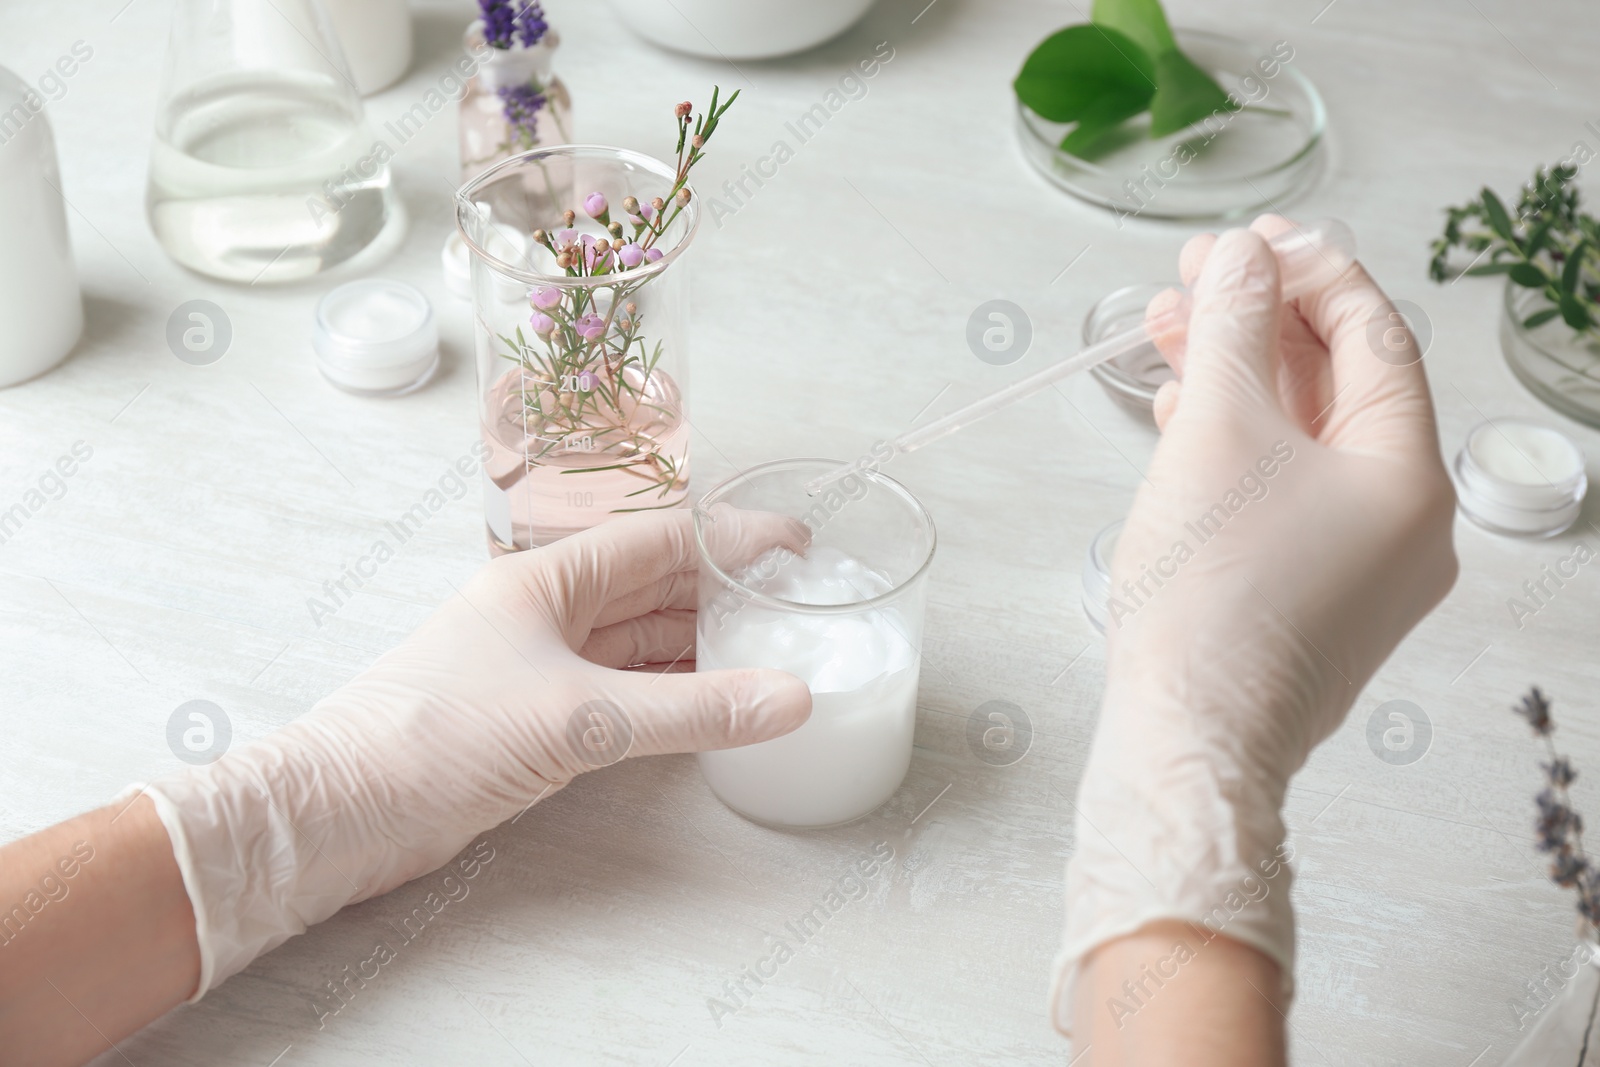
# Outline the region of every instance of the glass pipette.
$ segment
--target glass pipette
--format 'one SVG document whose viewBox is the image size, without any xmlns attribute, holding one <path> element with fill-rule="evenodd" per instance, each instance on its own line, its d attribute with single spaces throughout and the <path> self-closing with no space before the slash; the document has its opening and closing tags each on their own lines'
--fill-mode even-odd
<svg viewBox="0 0 1600 1067">
<path fill-rule="evenodd" d="M 1184 332 L 1191 310 L 1188 291 L 1180 290 L 1180 300 L 1171 310 L 1080 350 L 1075 354 L 888 442 L 896 455 L 908 453 L 962 429 L 1069 376 L 1153 343 L 1156 337 Z M 1327 219 L 1298 226 L 1269 240 L 1268 245 L 1278 258 L 1283 297 L 1286 301 L 1318 291 L 1339 279 L 1355 260 L 1355 240 L 1353 232 L 1342 221 Z M 846 464 L 809 482 L 805 489 L 811 494 L 858 469 L 855 464 Z"/>
</svg>

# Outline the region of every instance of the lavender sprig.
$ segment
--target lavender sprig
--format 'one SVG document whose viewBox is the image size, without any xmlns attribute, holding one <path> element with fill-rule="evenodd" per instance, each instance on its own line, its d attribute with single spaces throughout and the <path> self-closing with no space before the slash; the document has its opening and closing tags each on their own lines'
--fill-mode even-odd
<svg viewBox="0 0 1600 1067">
<path fill-rule="evenodd" d="M 1583 818 L 1571 805 L 1569 790 L 1577 775 L 1568 758 L 1555 751 L 1552 737 L 1555 727 L 1551 714 L 1551 702 L 1534 686 L 1512 710 L 1526 721 L 1535 734 L 1545 741 L 1551 760 L 1540 764 L 1547 784 L 1535 797 L 1538 812 L 1534 822 L 1538 850 L 1551 856 L 1550 877 L 1559 886 L 1576 890 L 1577 908 L 1590 935 L 1600 931 L 1600 868 L 1588 857 L 1583 844 Z"/>
<path fill-rule="evenodd" d="M 498 94 L 503 103 L 503 114 L 508 126 L 508 141 L 514 138 L 524 148 L 529 148 L 538 143 L 537 115 L 547 104 L 547 96 L 532 84 L 501 87 Z"/>
<path fill-rule="evenodd" d="M 515 41 L 530 49 L 541 40 L 549 28 L 540 4 L 535 0 L 478 0 L 483 23 L 486 43 L 495 48 L 510 49 Z"/>
</svg>

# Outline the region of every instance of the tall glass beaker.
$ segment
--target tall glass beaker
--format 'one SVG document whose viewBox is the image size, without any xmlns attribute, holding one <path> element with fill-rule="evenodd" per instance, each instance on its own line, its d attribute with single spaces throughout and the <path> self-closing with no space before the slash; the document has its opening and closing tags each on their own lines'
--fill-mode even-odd
<svg viewBox="0 0 1600 1067">
<path fill-rule="evenodd" d="M 485 514 L 490 551 L 497 554 L 540 546 L 624 513 L 684 506 L 688 496 L 690 427 L 687 408 L 688 278 L 682 260 L 699 226 L 699 206 L 687 188 L 669 200 L 677 176 L 673 166 L 637 152 L 603 146 L 565 145 L 527 151 L 493 166 L 457 192 L 458 227 L 470 250 L 480 425 L 490 453 L 484 472 Z"/>
<path fill-rule="evenodd" d="M 373 135 L 326 11 L 317 0 L 177 0 L 158 105 L 147 190 L 147 212 L 154 233 L 167 252 L 183 266 L 217 278 L 250 283 L 299 280 L 344 263 L 375 244 L 400 214 L 389 174 L 390 145 Z"/>
</svg>

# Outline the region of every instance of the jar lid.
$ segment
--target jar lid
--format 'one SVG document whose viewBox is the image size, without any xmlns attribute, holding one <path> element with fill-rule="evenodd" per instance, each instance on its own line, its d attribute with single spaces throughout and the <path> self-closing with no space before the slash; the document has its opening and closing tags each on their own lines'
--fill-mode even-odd
<svg viewBox="0 0 1600 1067">
<path fill-rule="evenodd" d="M 1503 418 L 1480 423 L 1469 434 L 1453 465 L 1460 509 L 1467 518 L 1486 529 L 1509 536 L 1551 536 L 1568 528 L 1578 518 L 1587 486 L 1584 454 L 1576 443 L 1556 429 L 1527 419 Z"/>
<path fill-rule="evenodd" d="M 322 371 L 336 386 L 361 394 L 391 394 L 415 388 L 429 377 L 438 361 L 439 336 L 437 322 L 426 296 L 412 285 L 389 279 L 359 279 L 336 287 L 322 298 L 317 308 L 312 342 Z"/>
</svg>

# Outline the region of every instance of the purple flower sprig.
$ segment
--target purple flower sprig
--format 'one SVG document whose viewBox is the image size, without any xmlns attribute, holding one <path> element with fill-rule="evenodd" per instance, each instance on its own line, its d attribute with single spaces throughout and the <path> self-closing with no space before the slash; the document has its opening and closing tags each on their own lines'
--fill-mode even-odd
<svg viewBox="0 0 1600 1067">
<path fill-rule="evenodd" d="M 1578 775 L 1569 760 L 1555 750 L 1552 737 L 1555 727 L 1551 714 L 1551 703 L 1537 687 L 1532 687 L 1513 711 L 1527 721 L 1534 734 L 1545 741 L 1551 760 L 1540 764 L 1547 784 L 1536 796 L 1537 815 L 1534 821 L 1538 850 L 1551 856 L 1550 878 L 1559 886 L 1575 890 L 1578 898 L 1577 909 L 1589 934 L 1600 931 L 1600 868 L 1587 856 L 1583 842 L 1583 819 L 1570 803 L 1569 787 Z"/>
<path fill-rule="evenodd" d="M 538 44 L 549 28 L 540 4 L 534 0 L 478 0 L 483 23 L 486 43 L 498 49 L 510 49 L 515 42 L 529 48 Z"/>
<path fill-rule="evenodd" d="M 532 84 L 504 86 L 496 91 L 503 103 L 503 114 L 508 127 L 508 140 L 515 139 L 522 148 L 530 148 L 538 143 L 537 121 L 539 113 L 548 102 L 545 94 Z"/>
</svg>

